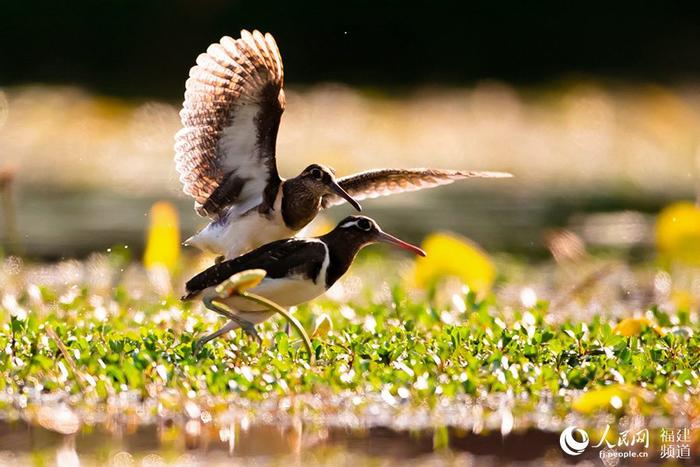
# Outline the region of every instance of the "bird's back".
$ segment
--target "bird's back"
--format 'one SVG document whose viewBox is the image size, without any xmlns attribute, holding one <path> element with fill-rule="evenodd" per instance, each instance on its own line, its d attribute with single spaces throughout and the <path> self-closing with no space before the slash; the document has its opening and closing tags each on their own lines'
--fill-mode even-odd
<svg viewBox="0 0 700 467">
<path fill-rule="evenodd" d="M 253 269 L 261 269 L 266 271 L 266 279 L 274 279 L 294 277 L 301 277 L 316 281 L 327 257 L 327 249 L 324 243 L 315 239 L 286 239 L 269 243 L 240 257 L 217 264 L 196 275 L 185 284 L 187 293 L 182 300 L 191 299 L 206 288 L 217 286 L 238 272 Z"/>
</svg>

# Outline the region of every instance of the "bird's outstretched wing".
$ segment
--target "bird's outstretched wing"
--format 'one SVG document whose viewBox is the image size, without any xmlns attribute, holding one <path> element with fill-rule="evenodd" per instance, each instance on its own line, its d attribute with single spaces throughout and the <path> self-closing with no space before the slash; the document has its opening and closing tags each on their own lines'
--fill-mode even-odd
<svg viewBox="0 0 700 467">
<path fill-rule="evenodd" d="M 319 272 L 326 256 L 326 248 L 321 241 L 313 239 L 299 239 L 294 238 L 274 241 L 239 257 L 212 266 L 190 279 L 186 284 L 187 293 L 182 300 L 191 299 L 204 289 L 218 285 L 235 274 L 249 269 L 262 269 L 266 271 L 266 278 L 274 279 L 283 277 L 302 276 L 316 281 Z"/>
<path fill-rule="evenodd" d="M 186 193 L 195 199 L 195 208 L 200 215 L 218 218 L 223 209 L 232 205 L 246 205 L 258 199 L 262 201 L 265 195 L 274 196 L 280 182 L 275 159 L 276 137 L 285 102 L 283 88 L 283 66 L 277 45 L 269 33 L 264 35 L 257 31 L 250 32 L 242 30 L 240 40 L 224 36 L 220 42 L 210 45 L 207 52 L 199 55 L 186 83 L 185 99 L 180 113 L 182 128 L 175 136 L 175 164 Z"/>
<path fill-rule="evenodd" d="M 419 190 L 452 183 L 457 180 L 472 178 L 503 178 L 512 177 L 511 173 L 501 172 L 475 171 L 468 171 L 433 169 L 381 169 L 368 171 L 338 179 L 338 184 L 357 200 L 369 199 L 392 194 Z M 322 207 L 326 208 L 344 203 L 346 201 L 335 195 L 325 195 L 322 201 Z"/>
</svg>

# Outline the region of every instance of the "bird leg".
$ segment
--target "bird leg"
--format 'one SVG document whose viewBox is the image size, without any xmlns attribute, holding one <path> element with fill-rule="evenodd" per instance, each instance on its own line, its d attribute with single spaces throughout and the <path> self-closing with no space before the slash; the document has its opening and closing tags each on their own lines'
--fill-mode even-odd
<svg viewBox="0 0 700 467">
<path fill-rule="evenodd" d="M 239 296 L 243 297 L 262 305 L 273 311 L 277 312 L 286 318 L 287 322 L 292 324 L 300 335 L 303 341 L 309 356 L 309 360 L 312 365 L 315 363 L 315 355 L 310 340 L 303 327 L 289 312 L 274 302 L 266 298 L 250 292 L 240 291 Z"/>
<path fill-rule="evenodd" d="M 211 334 L 203 337 L 197 340 L 195 344 L 194 351 L 194 356 L 198 355 L 202 347 L 208 342 L 230 331 L 236 327 L 237 323 L 233 321 L 229 321 L 228 323 L 218 330 Z"/>
<path fill-rule="evenodd" d="M 253 323 L 244 319 L 230 311 L 225 305 L 217 302 L 215 303 L 216 297 L 208 297 L 203 299 L 203 303 L 205 307 L 227 318 L 236 324 L 248 335 L 260 343 L 262 343 L 262 340 L 257 332 Z"/>
</svg>

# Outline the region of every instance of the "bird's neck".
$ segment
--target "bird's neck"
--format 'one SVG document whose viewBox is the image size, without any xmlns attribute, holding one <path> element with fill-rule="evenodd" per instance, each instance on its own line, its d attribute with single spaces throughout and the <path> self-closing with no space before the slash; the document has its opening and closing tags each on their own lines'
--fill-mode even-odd
<svg viewBox="0 0 700 467">
<path fill-rule="evenodd" d="M 345 274 L 353 262 L 357 254 L 366 243 L 359 239 L 346 236 L 336 230 L 318 238 L 327 245 L 330 259 L 326 274 L 326 283 L 327 287 L 331 286 L 341 277 Z"/>
<path fill-rule="evenodd" d="M 320 209 L 321 200 L 319 196 L 310 191 L 301 180 L 293 178 L 282 182 L 281 214 L 285 224 L 289 229 L 299 231 L 315 218 Z"/>
</svg>

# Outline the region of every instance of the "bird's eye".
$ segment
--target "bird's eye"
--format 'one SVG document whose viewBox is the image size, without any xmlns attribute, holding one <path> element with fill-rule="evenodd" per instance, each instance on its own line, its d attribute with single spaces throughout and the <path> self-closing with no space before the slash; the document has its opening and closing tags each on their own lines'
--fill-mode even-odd
<svg viewBox="0 0 700 467">
<path fill-rule="evenodd" d="M 361 230 L 365 231 L 369 231 L 371 228 L 371 224 L 368 220 L 364 219 L 360 219 L 357 223 L 357 225 Z"/>
<path fill-rule="evenodd" d="M 317 180 L 321 180 L 323 176 L 323 174 L 321 170 L 317 168 L 315 168 L 310 171 L 311 178 L 312 177 Z"/>
</svg>

